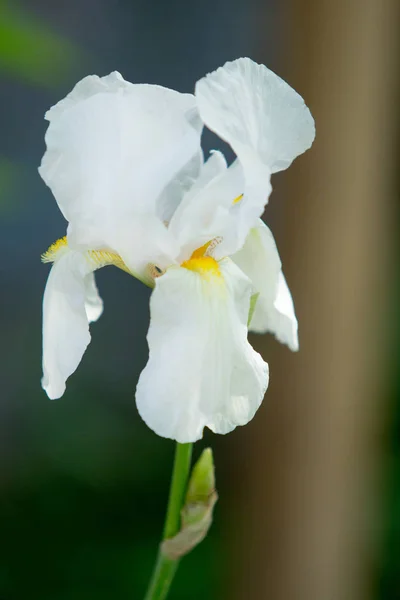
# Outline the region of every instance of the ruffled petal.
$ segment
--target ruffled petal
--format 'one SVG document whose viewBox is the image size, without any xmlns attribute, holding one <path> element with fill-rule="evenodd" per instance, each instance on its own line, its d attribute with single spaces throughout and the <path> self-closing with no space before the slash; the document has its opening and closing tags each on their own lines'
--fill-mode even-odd
<svg viewBox="0 0 400 600">
<path fill-rule="evenodd" d="M 141 84 L 133 84 L 125 80 L 117 70 L 106 76 L 100 77 L 96 75 L 87 76 L 77 83 L 69 94 L 46 112 L 45 117 L 49 122 L 56 119 L 69 109 L 87 99 L 98 94 L 105 93 L 111 93 L 115 94 L 121 92 L 132 91 L 132 87 L 141 88 L 149 88 L 158 89 L 163 94 L 169 95 L 174 102 L 177 108 L 185 113 L 189 121 L 194 127 L 200 131 L 202 126 L 195 104 L 193 94 L 180 93 L 170 89 L 155 85 Z"/>
<path fill-rule="evenodd" d="M 252 286 L 247 277 L 227 258 L 219 263 L 209 257 L 186 267 L 173 267 L 157 280 L 150 302 L 151 317 L 148 339 L 150 353 L 149 360 L 139 379 L 136 394 L 136 400 L 139 412 L 148 426 L 161 436 L 174 439 L 181 443 L 193 442 L 201 438 L 205 426 L 217 433 L 226 433 L 251 420 L 262 400 L 268 384 L 268 366 L 247 341 L 247 322 Z M 203 260 L 207 261 L 207 268 L 202 269 Z"/>
<path fill-rule="evenodd" d="M 272 189 L 270 182 L 271 174 L 288 167 L 295 158 L 310 147 L 315 136 L 314 121 L 302 98 L 285 82 L 266 67 L 258 64 L 247 58 L 242 58 L 224 65 L 197 82 L 195 92 L 201 118 L 208 127 L 231 145 L 243 168 L 245 178 L 244 197 L 238 210 L 238 220 L 237 224 L 239 244 L 236 249 L 242 245 L 249 230 L 261 215 L 267 202 Z"/>
<path fill-rule="evenodd" d="M 51 269 L 44 294 L 43 307 L 43 374 L 42 385 L 50 399 L 55 399 L 61 397 L 65 391 L 67 378 L 76 370 L 90 341 L 89 322 L 98 319 L 102 312 L 103 304 L 98 294 L 90 264 L 85 256 L 77 252 L 66 250 L 56 261 Z"/>
<path fill-rule="evenodd" d="M 230 144 L 245 168 L 255 160 L 262 163 L 273 173 L 287 168 L 295 158 L 310 147 L 315 137 L 315 127 L 313 119 L 301 96 L 282 79 L 263 65 L 258 64 L 248 58 L 242 58 L 226 64 L 197 82 L 195 92 L 201 117 L 206 125 L 223 139 Z"/>
<path fill-rule="evenodd" d="M 251 230 L 242 249 L 231 257 L 232 259 L 251 280 L 256 291 L 259 295 L 249 329 L 258 333 L 272 332 L 279 341 L 287 345 L 292 351 L 297 351 L 299 347 L 298 340 L 298 325 L 291 295 L 281 268 L 281 263 L 275 241 L 271 232 L 260 219 L 257 226 Z"/>
<path fill-rule="evenodd" d="M 129 84 L 119 74 L 115 73 L 103 78 L 92 76 L 81 81 L 67 97 L 46 114 L 50 122 L 46 135 L 47 150 L 43 158 L 40 173 L 53 192 L 62 212 L 69 222 L 69 243 L 76 248 L 91 248 L 108 247 L 122 255 L 118 246 L 119 226 L 128 227 L 140 216 L 162 222 L 164 216 L 158 213 L 157 200 L 170 182 L 186 168 L 191 170 L 193 162 L 201 162 L 200 137 L 202 127 L 196 110 L 194 97 L 157 86 Z M 139 257 L 143 263 L 146 256 Z"/>
</svg>

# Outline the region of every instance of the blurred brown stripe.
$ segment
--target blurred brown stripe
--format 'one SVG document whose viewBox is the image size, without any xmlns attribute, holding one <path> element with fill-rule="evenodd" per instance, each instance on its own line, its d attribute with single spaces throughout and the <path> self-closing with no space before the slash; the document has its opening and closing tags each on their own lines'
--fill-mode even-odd
<svg viewBox="0 0 400 600">
<path fill-rule="evenodd" d="M 380 440 L 386 415 L 385 396 L 390 326 L 387 313 L 394 259 L 394 206 L 399 123 L 399 24 L 400 3 L 396 0 L 290 1 L 286 2 L 282 36 L 290 41 L 280 73 L 303 95 L 318 124 L 316 143 L 288 172 L 276 179 L 272 204 L 285 197 L 285 210 L 276 233 L 287 277 L 294 296 L 300 327 L 300 353 L 295 355 L 264 338 L 257 338 L 256 345 L 270 363 L 271 381 L 266 402 L 253 423 L 240 436 L 241 443 L 238 479 L 243 485 L 236 516 L 240 524 L 232 535 L 234 573 L 231 597 L 236 599 L 297 600 L 366 600 L 374 597 L 375 556 L 379 551 Z"/>
</svg>

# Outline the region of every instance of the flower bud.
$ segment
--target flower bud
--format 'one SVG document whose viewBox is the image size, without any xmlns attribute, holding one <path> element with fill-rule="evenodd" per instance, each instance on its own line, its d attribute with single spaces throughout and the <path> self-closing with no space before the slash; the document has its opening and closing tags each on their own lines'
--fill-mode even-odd
<svg viewBox="0 0 400 600">
<path fill-rule="evenodd" d="M 164 541 L 161 546 L 161 550 L 164 555 L 173 560 L 176 560 L 186 554 L 202 541 L 206 535 L 212 523 L 212 518 L 213 508 L 218 498 L 215 488 L 215 478 L 213 457 L 211 448 L 207 448 L 203 452 L 193 468 L 189 482 L 185 503 L 181 512 L 181 528 L 177 535 Z"/>
</svg>

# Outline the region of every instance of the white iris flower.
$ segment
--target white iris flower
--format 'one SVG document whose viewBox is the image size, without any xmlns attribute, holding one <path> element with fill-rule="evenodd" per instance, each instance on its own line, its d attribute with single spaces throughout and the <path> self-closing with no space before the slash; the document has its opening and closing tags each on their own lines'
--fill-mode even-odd
<svg viewBox="0 0 400 600">
<path fill-rule="evenodd" d="M 52 400 L 63 395 L 67 378 L 75 371 L 90 341 L 89 323 L 98 319 L 104 309 L 94 281 L 94 270 L 113 263 L 154 288 L 150 301 L 149 360 L 137 384 L 136 401 L 141 417 L 157 434 L 184 443 L 201 439 L 204 426 L 217 433 L 226 433 L 252 419 L 261 402 L 268 384 L 268 366 L 247 341 L 247 324 L 252 295 L 259 293 L 250 329 L 259 332 L 271 332 L 294 351 L 298 349 L 297 324 L 292 299 L 281 269 L 281 263 L 272 234 L 260 219 L 271 191 L 270 175 L 289 166 L 295 157 L 310 147 L 315 135 L 314 122 L 301 97 L 289 85 L 265 67 L 245 58 L 229 63 L 197 82 L 195 95 L 183 94 L 155 85 L 135 85 L 125 81 L 117 71 L 105 77 L 89 76 L 79 82 L 68 96 L 48 111 L 47 148 L 39 172 L 53 193 L 68 224 L 67 236 L 51 246 L 42 259 L 53 264 L 46 287 L 43 306 L 43 387 Z M 229 144 L 237 157 L 229 169 L 221 152 L 213 152 L 205 163 L 200 144 L 203 123 Z"/>
</svg>

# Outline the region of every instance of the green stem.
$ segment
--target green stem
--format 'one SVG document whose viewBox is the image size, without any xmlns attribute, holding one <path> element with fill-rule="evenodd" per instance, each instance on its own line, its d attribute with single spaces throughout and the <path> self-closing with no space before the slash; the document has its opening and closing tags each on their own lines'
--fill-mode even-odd
<svg viewBox="0 0 400 600">
<path fill-rule="evenodd" d="M 180 526 L 180 512 L 184 502 L 190 470 L 192 450 L 193 443 L 181 444 L 177 443 L 176 447 L 172 477 L 165 523 L 163 536 L 163 540 L 173 537 L 179 532 Z M 168 558 L 159 551 L 157 560 L 145 599 L 146 600 L 163 600 L 167 597 L 171 584 L 180 560 L 173 560 Z"/>
</svg>

